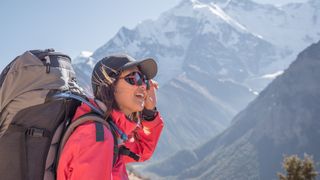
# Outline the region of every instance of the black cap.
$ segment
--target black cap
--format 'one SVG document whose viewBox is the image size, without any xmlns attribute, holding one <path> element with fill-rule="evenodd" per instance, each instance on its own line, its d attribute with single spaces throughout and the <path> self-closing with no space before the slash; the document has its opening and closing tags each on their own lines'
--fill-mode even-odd
<svg viewBox="0 0 320 180">
<path fill-rule="evenodd" d="M 133 67 L 138 67 L 141 72 L 145 75 L 147 79 L 151 79 L 155 77 L 157 73 L 157 64 L 155 60 L 151 58 L 149 58 L 137 61 L 137 60 L 130 56 L 125 54 L 118 54 L 120 55 L 116 55 L 108 56 L 102 59 L 98 62 L 96 64 L 93 70 L 92 77 L 92 82 L 93 92 L 97 91 L 96 90 L 97 83 L 93 82 L 95 77 L 93 76 L 98 76 L 98 78 L 103 79 L 103 74 L 101 71 L 101 67 L 104 69 L 107 74 L 111 77 L 115 77 L 120 72 L 124 70 L 129 69 Z"/>
</svg>

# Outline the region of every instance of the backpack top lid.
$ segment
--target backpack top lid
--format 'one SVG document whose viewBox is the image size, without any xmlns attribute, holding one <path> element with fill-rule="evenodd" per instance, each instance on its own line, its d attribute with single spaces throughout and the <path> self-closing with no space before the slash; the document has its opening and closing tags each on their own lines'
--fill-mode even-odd
<svg viewBox="0 0 320 180">
<path fill-rule="evenodd" d="M 76 83 L 75 73 L 71 65 L 71 60 L 68 56 L 61 53 L 53 52 L 53 50 L 47 50 L 43 51 L 38 50 L 28 51 L 23 54 L 19 56 L 8 65 L 4 70 L 1 75 L 0 90 L 0 112 L 13 100 L 19 96 L 27 92 L 38 90 L 54 90 L 65 91 L 70 90 L 75 88 L 80 91 Z M 50 71 L 48 73 L 48 67 Z"/>
</svg>

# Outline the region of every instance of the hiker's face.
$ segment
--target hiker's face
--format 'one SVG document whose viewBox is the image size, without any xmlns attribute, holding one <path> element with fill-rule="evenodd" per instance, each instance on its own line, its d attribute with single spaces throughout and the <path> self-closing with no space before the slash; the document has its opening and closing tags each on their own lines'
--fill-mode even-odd
<svg viewBox="0 0 320 180">
<path fill-rule="evenodd" d="M 145 104 L 146 90 L 146 83 L 145 85 L 143 81 L 142 83 L 138 80 L 143 80 L 138 76 L 140 75 L 135 73 L 141 73 L 136 66 L 134 68 L 127 70 L 123 71 L 120 75 L 119 79 L 115 86 L 115 99 L 120 110 L 127 115 L 128 115 L 134 112 L 141 111 L 143 110 Z M 138 81 L 141 83 L 136 82 Z"/>
</svg>

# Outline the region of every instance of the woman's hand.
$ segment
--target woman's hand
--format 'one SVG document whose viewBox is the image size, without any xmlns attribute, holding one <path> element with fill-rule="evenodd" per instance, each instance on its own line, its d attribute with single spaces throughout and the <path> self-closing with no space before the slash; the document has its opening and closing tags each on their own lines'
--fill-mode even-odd
<svg viewBox="0 0 320 180">
<path fill-rule="evenodd" d="M 148 91 L 148 89 L 146 90 L 147 94 L 145 100 L 145 109 L 152 110 L 156 107 L 157 101 L 156 95 L 156 91 L 158 88 L 158 84 L 157 82 L 153 80 L 149 80 L 149 83 L 150 87 Z"/>
</svg>

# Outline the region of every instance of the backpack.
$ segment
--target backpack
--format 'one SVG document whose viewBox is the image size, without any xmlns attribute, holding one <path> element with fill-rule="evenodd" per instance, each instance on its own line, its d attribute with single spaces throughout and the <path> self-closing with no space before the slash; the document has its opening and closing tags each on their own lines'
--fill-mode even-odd
<svg viewBox="0 0 320 180">
<path fill-rule="evenodd" d="M 129 155 L 137 160 L 140 158 L 124 148 L 118 148 L 116 133 L 121 134 L 122 133 L 112 122 L 110 118 L 106 122 L 103 117 L 103 112 L 89 103 L 81 89 L 77 84 L 76 80 L 76 76 L 71 64 L 71 58 L 63 53 L 56 52 L 52 49 L 45 50 L 31 50 L 24 53 L 13 60 L 2 72 L 0 76 L 0 171 L 1 179 L 12 180 L 51 180 L 55 179 L 56 168 L 60 153 L 66 141 L 76 127 L 89 120 L 96 122 L 96 141 L 103 141 L 103 125 L 110 129 L 114 137 L 114 162 L 120 153 Z M 71 123 L 70 122 L 77 108 L 82 103 L 86 103 L 92 108 L 92 112 Z"/>
</svg>

